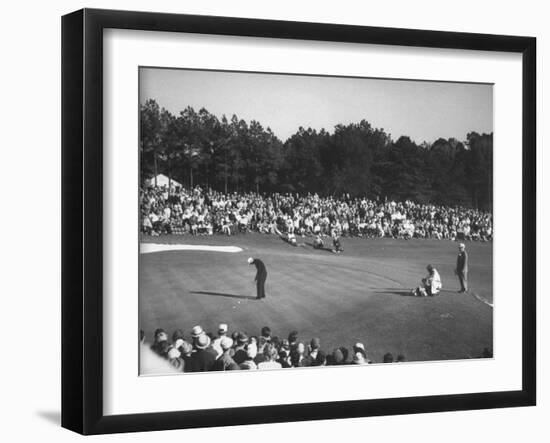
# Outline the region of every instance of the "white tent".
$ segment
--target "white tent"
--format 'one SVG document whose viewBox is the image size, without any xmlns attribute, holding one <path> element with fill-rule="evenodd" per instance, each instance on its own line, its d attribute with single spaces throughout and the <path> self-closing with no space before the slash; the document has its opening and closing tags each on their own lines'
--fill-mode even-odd
<svg viewBox="0 0 550 443">
<path fill-rule="evenodd" d="M 168 187 L 170 182 L 172 188 L 183 186 L 180 183 L 173 179 L 170 181 L 168 177 L 166 175 L 162 174 L 158 174 L 156 177 L 156 182 L 157 186 L 161 187 L 164 186 Z M 155 176 L 148 181 L 148 185 L 153 186 L 155 185 Z"/>
</svg>

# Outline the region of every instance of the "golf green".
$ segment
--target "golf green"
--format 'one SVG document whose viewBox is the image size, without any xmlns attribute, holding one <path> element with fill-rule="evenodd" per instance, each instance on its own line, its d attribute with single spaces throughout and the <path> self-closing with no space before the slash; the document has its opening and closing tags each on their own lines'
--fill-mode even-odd
<svg viewBox="0 0 550 443">
<path fill-rule="evenodd" d="M 342 238 L 343 254 L 311 248 L 312 238 L 298 238 L 299 247 L 293 247 L 275 236 L 251 233 L 232 236 L 177 236 L 141 237 L 142 242 L 165 244 L 236 246 L 243 249 L 240 253 L 192 250 L 178 250 L 140 254 L 139 324 L 149 342 L 156 328 L 164 328 L 170 336 L 176 328 L 182 329 L 188 339 L 192 327 L 198 324 L 215 335 L 219 323 L 228 323 L 230 333 L 237 330 L 258 336 L 263 326 L 270 326 L 273 335 L 286 338 L 291 330 L 299 331 L 299 340 L 307 344 L 314 337 L 319 337 L 323 351 L 330 352 L 337 346 L 351 347 L 355 342 L 365 343 L 369 359 L 380 363 L 385 353 L 402 354 L 410 361 L 479 358 L 485 347 L 492 351 L 493 344 L 492 243 L 467 242 L 470 293 L 458 294 L 459 284 L 454 272 L 458 243 L 446 240 L 418 240 Z M 444 286 L 441 294 L 435 297 L 412 297 L 410 292 L 426 274 L 426 267 L 430 262 L 439 272 Z M 247 264 L 247 257 L 259 257 L 267 266 L 266 299 L 255 300 L 255 267 Z"/>
</svg>

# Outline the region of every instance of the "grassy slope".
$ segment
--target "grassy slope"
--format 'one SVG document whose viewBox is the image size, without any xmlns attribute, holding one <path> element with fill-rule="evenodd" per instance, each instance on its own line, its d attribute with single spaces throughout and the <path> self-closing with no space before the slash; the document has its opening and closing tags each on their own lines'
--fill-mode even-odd
<svg viewBox="0 0 550 443">
<path fill-rule="evenodd" d="M 458 282 L 453 272 L 458 244 L 448 241 L 383 239 L 379 240 L 343 239 L 344 253 L 340 255 L 314 250 L 310 246 L 293 248 L 275 237 L 253 234 L 229 237 L 161 237 L 141 239 L 158 243 L 184 243 L 240 246 L 244 251 L 236 254 L 192 251 L 173 251 L 142 255 L 140 259 L 140 326 L 150 339 L 155 328 L 162 327 L 170 332 L 179 327 L 188 333 L 194 324 L 201 324 L 206 330 L 214 332 L 219 322 L 229 323 L 230 331 L 242 330 L 256 336 L 262 326 L 269 325 L 275 334 L 285 338 L 290 330 L 297 329 L 302 342 L 308 341 L 314 336 L 320 337 L 323 349 L 329 351 L 337 345 L 351 346 L 356 341 L 365 342 L 371 359 L 380 363 L 385 352 L 404 353 L 408 360 L 432 360 L 477 357 L 485 347 L 492 349 L 492 308 L 481 302 L 479 298 L 492 302 L 492 244 L 470 243 L 466 246 L 470 255 L 470 286 L 474 295 L 457 294 Z M 425 266 L 430 262 L 440 271 L 444 289 L 438 298 L 417 298 L 406 295 L 425 273 Z M 245 259 L 249 256 L 259 257 L 267 264 L 266 300 L 255 301 L 254 267 L 248 266 Z M 311 242 L 308 238 L 298 242 Z"/>
</svg>

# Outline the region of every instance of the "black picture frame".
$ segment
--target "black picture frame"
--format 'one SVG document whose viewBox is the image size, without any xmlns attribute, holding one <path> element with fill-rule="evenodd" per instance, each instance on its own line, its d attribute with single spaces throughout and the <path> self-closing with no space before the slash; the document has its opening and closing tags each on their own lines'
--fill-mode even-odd
<svg viewBox="0 0 550 443">
<path fill-rule="evenodd" d="M 536 38 L 525 37 L 431 31 L 189 15 L 84 9 L 64 16 L 62 22 L 62 426 L 83 434 L 94 434 L 325 419 L 525 406 L 536 404 L 536 100 Z M 522 264 L 522 389 L 513 391 L 299 404 L 106 416 L 103 412 L 103 345 L 102 340 L 103 310 L 102 287 L 103 245 L 102 122 L 103 30 L 108 28 L 307 40 L 508 52 L 522 54 L 523 79 L 522 116 L 523 201 Z"/>
</svg>

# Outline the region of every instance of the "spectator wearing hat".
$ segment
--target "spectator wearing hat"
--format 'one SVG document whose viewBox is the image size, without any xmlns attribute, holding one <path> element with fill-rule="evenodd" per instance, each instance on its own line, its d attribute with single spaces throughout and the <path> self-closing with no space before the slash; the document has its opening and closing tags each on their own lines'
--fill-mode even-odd
<svg viewBox="0 0 550 443">
<path fill-rule="evenodd" d="M 264 348 L 263 352 L 264 356 L 264 361 L 258 363 L 257 368 L 260 370 L 281 369 L 282 367 L 281 363 L 277 362 L 278 354 L 277 349 L 271 343 L 267 343 Z"/>
<path fill-rule="evenodd" d="M 192 344 L 195 352 L 198 348 L 197 344 L 198 340 L 204 336 L 208 337 L 209 345 L 206 349 L 206 352 L 211 353 L 215 360 L 219 357 L 218 351 L 211 347 L 210 345 L 212 341 L 211 334 L 207 334 L 199 324 L 193 327 L 191 334 L 193 340 Z"/>
<path fill-rule="evenodd" d="M 184 343 L 187 343 L 184 338 L 184 334 L 182 330 L 180 329 L 176 329 L 173 334 L 172 336 L 172 340 L 173 346 L 181 353 L 179 354 L 183 354 L 183 349 Z"/>
<path fill-rule="evenodd" d="M 267 278 L 267 272 L 265 264 L 260 259 L 251 257 L 247 259 L 249 265 L 255 265 L 257 272 L 255 278 L 257 289 L 257 299 L 261 299 L 266 297 L 265 292 L 265 282 Z"/>
<path fill-rule="evenodd" d="M 195 344 L 198 338 L 205 334 L 204 330 L 203 329 L 200 325 L 197 325 L 193 327 L 191 333 L 193 347 Z"/>
<path fill-rule="evenodd" d="M 247 357 L 246 349 L 248 344 L 248 336 L 244 333 L 239 333 L 237 340 L 237 345 L 234 350 L 233 360 L 239 365 L 245 361 Z"/>
<path fill-rule="evenodd" d="M 362 364 L 368 364 L 373 363 L 368 359 L 366 349 L 363 343 L 359 342 L 356 342 L 353 347 L 354 359 L 355 361 L 355 358 L 358 353 L 361 354 L 362 360 L 360 359 L 361 363 L 358 364 Z M 353 363 L 357 364 L 353 360 L 352 364 Z"/>
<path fill-rule="evenodd" d="M 353 345 L 353 352 L 355 353 L 359 352 L 362 353 L 364 358 L 367 359 L 367 355 L 365 347 L 363 343 L 359 342 L 358 342 Z"/>
<path fill-rule="evenodd" d="M 223 354 L 223 350 L 221 347 L 221 340 L 227 336 L 228 327 L 227 324 L 222 323 L 218 327 L 218 337 L 213 340 L 212 343 L 212 348 L 216 350 L 218 355 L 216 356 L 219 357 Z"/>
<path fill-rule="evenodd" d="M 189 362 L 189 372 L 201 372 L 210 371 L 215 363 L 216 359 L 213 353 L 208 351 L 207 350 L 211 343 L 210 339 L 205 333 L 196 338 L 194 344 L 195 352 L 192 353 Z"/>
<path fill-rule="evenodd" d="M 364 365 L 368 364 L 363 353 L 359 352 L 356 352 L 353 357 L 352 364 L 359 365 Z"/>
<path fill-rule="evenodd" d="M 459 280 L 460 288 L 459 293 L 463 293 L 468 291 L 468 283 L 467 279 L 468 267 L 468 255 L 465 249 L 465 244 L 460 242 L 459 247 L 459 252 L 457 258 L 457 262 L 455 272 Z"/>
<path fill-rule="evenodd" d="M 223 337 L 220 341 L 220 346 L 223 352 L 221 356 L 216 360 L 213 366 L 213 371 L 217 371 L 240 370 L 239 366 L 234 360 L 231 356 L 231 352 L 233 344 L 233 340 L 228 337 Z"/>
</svg>

